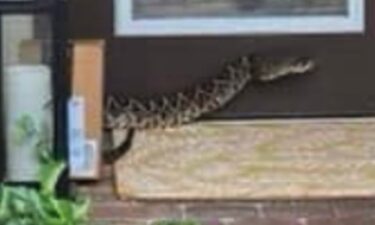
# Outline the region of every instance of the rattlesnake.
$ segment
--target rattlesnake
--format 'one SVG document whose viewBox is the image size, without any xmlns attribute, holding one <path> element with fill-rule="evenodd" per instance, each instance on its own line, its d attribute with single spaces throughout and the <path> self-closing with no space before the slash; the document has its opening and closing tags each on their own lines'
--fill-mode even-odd
<svg viewBox="0 0 375 225">
<path fill-rule="evenodd" d="M 209 80 L 184 91 L 178 92 L 169 96 L 162 96 L 158 99 L 143 101 L 118 95 L 109 96 L 107 100 L 107 106 L 105 112 L 105 119 L 104 128 L 106 136 L 107 146 L 110 142 L 110 147 L 105 147 L 104 155 L 104 160 L 108 163 L 112 163 L 126 151 L 124 143 L 129 145 L 135 130 L 151 129 L 173 127 L 192 122 L 199 118 L 224 106 L 246 87 L 246 85 L 252 81 L 259 82 L 270 82 L 286 76 L 304 74 L 312 70 L 315 66 L 314 62 L 310 59 L 306 58 L 291 58 L 280 60 L 273 60 L 258 56 L 250 55 L 252 56 L 244 56 L 225 65 L 221 73 Z M 115 131 L 122 134 L 123 140 L 119 148 L 109 141 Z"/>
</svg>

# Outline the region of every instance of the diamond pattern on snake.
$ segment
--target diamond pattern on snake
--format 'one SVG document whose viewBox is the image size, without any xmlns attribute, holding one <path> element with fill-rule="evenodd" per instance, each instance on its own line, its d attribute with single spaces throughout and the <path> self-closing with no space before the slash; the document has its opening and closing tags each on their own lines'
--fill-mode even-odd
<svg viewBox="0 0 375 225">
<path fill-rule="evenodd" d="M 158 98 L 145 101 L 126 96 L 116 95 L 109 96 L 107 99 L 104 122 L 104 135 L 103 158 L 106 163 L 113 163 L 127 151 L 131 144 L 132 138 L 137 130 L 154 129 L 162 129 L 170 127 L 176 127 L 193 122 L 205 115 L 213 112 L 226 106 L 234 97 L 238 95 L 249 85 L 254 82 L 272 82 L 286 77 L 303 75 L 313 71 L 315 67 L 315 63 L 312 59 L 304 57 L 295 57 L 279 59 L 272 59 L 257 55 L 241 56 L 223 66 L 222 72 L 205 82 L 200 83 L 183 91 L 175 93 L 169 96 L 161 96 Z M 113 141 L 117 138 L 120 137 L 120 141 Z"/>
</svg>

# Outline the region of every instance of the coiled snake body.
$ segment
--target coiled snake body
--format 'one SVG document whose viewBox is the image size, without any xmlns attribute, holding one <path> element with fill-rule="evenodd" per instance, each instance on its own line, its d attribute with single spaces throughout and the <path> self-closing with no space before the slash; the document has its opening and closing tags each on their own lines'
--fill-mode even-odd
<svg viewBox="0 0 375 225">
<path fill-rule="evenodd" d="M 222 72 L 213 78 L 209 80 L 184 91 L 176 93 L 170 96 L 163 96 L 158 99 L 151 100 L 144 102 L 133 98 L 129 98 L 118 96 L 109 96 L 107 103 L 107 107 L 105 113 L 105 130 L 107 145 L 104 152 L 104 160 L 108 163 L 112 163 L 126 151 L 124 143 L 129 144 L 124 140 L 130 140 L 136 130 L 162 128 L 173 127 L 192 122 L 204 115 L 214 111 L 224 106 L 237 95 L 252 81 L 265 82 L 270 82 L 291 75 L 305 74 L 314 68 L 314 62 L 306 58 L 291 58 L 279 60 L 272 60 L 256 56 L 244 56 L 225 65 Z M 107 142 L 111 139 L 114 132 L 118 132 L 122 133 L 123 140 L 121 146 L 114 146 L 112 142 Z"/>
</svg>

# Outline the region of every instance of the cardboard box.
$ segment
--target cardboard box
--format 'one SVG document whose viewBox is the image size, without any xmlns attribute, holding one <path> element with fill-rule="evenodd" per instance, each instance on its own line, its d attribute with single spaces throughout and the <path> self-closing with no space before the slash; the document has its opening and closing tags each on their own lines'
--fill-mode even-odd
<svg viewBox="0 0 375 225">
<path fill-rule="evenodd" d="M 80 155 L 84 158 L 76 161 L 84 163 L 71 171 L 71 178 L 76 179 L 98 179 L 100 175 L 100 165 L 101 161 L 100 156 L 102 136 L 103 93 L 103 83 L 104 61 L 104 51 L 105 45 L 104 41 L 98 40 L 78 40 L 73 42 L 72 47 L 72 87 L 73 97 L 77 98 L 82 98 L 84 102 L 84 111 L 83 115 L 84 119 L 85 151 L 83 155 Z"/>
</svg>

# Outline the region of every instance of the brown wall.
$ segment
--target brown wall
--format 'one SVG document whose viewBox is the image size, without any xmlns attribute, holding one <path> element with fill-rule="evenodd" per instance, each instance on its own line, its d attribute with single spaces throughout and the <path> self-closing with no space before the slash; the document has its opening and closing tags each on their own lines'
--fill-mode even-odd
<svg viewBox="0 0 375 225">
<path fill-rule="evenodd" d="M 285 80 L 275 85 L 258 85 L 248 89 L 225 109 L 214 115 L 219 117 L 232 118 L 258 116 L 262 117 L 301 116 L 323 116 L 368 115 L 375 113 L 375 64 L 373 60 L 375 53 L 375 12 L 375 1 L 368 0 L 367 27 L 366 35 L 316 35 L 272 36 L 210 37 L 160 38 L 113 38 L 112 33 L 112 1 L 106 0 L 76 0 L 71 2 L 71 36 L 77 38 L 107 38 L 108 44 L 106 78 L 106 89 L 108 93 L 122 92 L 127 95 L 147 97 L 162 93 L 167 93 L 179 90 L 219 71 L 222 62 L 244 54 L 255 52 L 272 55 L 296 55 L 313 56 L 319 62 L 319 71 L 313 76 L 296 79 Z"/>
<path fill-rule="evenodd" d="M 319 73 L 312 77 L 281 82 L 279 86 L 266 86 L 250 89 L 227 109 L 225 115 L 234 116 L 236 111 L 247 115 L 257 112 L 267 115 L 277 112 L 291 115 L 291 111 L 306 115 L 321 112 L 334 114 L 351 110 L 372 112 L 375 107 L 375 88 L 371 88 L 375 78 L 373 73 L 375 64 L 371 62 L 375 53 L 374 40 L 375 26 L 367 31 L 368 35 L 313 36 L 240 38 L 191 38 L 169 39 L 113 39 L 111 33 L 111 0 L 72 0 L 71 5 L 70 29 L 72 37 L 81 38 L 104 38 L 108 39 L 107 66 L 107 92 L 113 92 L 122 90 L 126 93 L 139 95 L 144 94 L 149 95 L 160 90 L 171 90 L 180 88 L 188 81 L 210 75 L 216 70 L 223 59 L 249 52 L 254 49 L 260 52 L 276 52 L 280 54 L 295 54 L 300 53 L 313 55 L 319 60 L 321 69 Z M 103 179 L 95 185 L 81 186 L 82 190 L 90 195 L 94 199 L 92 218 L 99 224 L 133 225 L 150 224 L 154 219 L 192 217 L 202 221 L 207 225 L 218 224 L 210 222 L 217 219 L 231 225 L 266 224 L 300 225 L 321 224 L 363 225 L 374 224 L 373 210 L 375 205 L 374 200 L 280 201 L 242 201 L 238 202 L 216 201 L 209 202 L 183 201 L 120 201 L 115 199 L 113 193 L 113 176 L 111 168 L 104 168 Z M 370 8 L 375 10 L 375 1 L 369 0 Z M 375 22 L 374 15 L 371 20 Z"/>
</svg>

